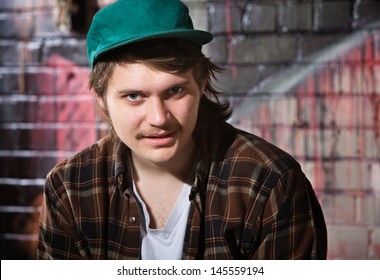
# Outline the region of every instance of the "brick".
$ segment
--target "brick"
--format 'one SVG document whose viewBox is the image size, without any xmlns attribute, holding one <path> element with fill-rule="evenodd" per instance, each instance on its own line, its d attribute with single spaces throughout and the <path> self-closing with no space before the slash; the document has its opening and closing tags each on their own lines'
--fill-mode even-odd
<svg viewBox="0 0 380 280">
<path fill-rule="evenodd" d="M 209 31 L 214 34 L 225 34 L 230 32 L 232 33 L 241 32 L 241 14 L 239 10 L 236 6 L 232 4 L 232 5 L 228 7 L 223 3 L 209 3 L 208 6 L 208 11 Z M 226 22 L 226 18 L 230 17 L 230 22 Z"/>
<path fill-rule="evenodd" d="M 0 65 L 5 66 L 17 66 L 20 58 L 19 50 L 17 46 L 19 45 L 17 41 L 9 41 L 11 40 L 5 41 L 1 40 L 0 43 Z"/>
<path fill-rule="evenodd" d="M 25 43 L 17 41 L 11 40 L 0 40 L 0 65 L 5 66 L 35 65 L 40 59 L 39 54 L 40 42 L 39 40 L 33 41 L 29 41 Z"/>
<path fill-rule="evenodd" d="M 59 130 L 56 135 L 57 141 L 56 146 L 57 144 L 57 150 L 62 151 L 74 151 L 78 152 L 91 145 L 95 143 L 97 139 L 97 131 L 93 127 L 86 128 L 88 127 L 78 127 L 64 130 Z"/>
<path fill-rule="evenodd" d="M 232 44 L 233 54 L 236 63 L 288 63 L 296 58 L 296 39 L 294 36 L 286 35 L 277 36 L 271 35 L 258 35 L 253 37 L 247 36 L 240 36 L 234 37 Z"/>
<path fill-rule="evenodd" d="M 376 159 L 380 158 L 380 142 L 379 135 L 375 126 L 373 129 L 366 130 L 365 133 L 365 141 L 363 145 L 365 145 L 365 154 L 368 159 Z M 380 182 L 379 180 L 379 184 L 380 186 Z"/>
<path fill-rule="evenodd" d="M 293 1 L 284 1 L 284 3 L 280 3 L 279 15 L 280 19 L 280 27 L 282 31 L 311 31 L 312 29 L 313 17 L 312 13 L 313 9 L 311 2 L 301 3 Z"/>
<path fill-rule="evenodd" d="M 326 85 L 330 87 L 330 91 L 336 93 L 345 93 L 361 95 L 366 95 L 370 96 L 376 89 L 376 82 L 374 70 L 371 66 L 361 63 L 347 63 L 341 64 L 337 63 L 332 67 L 328 67 L 330 68 L 323 71 L 326 77 L 329 77 L 329 85 L 326 81 Z"/>
<path fill-rule="evenodd" d="M 39 36 L 37 37 L 55 35 L 58 31 L 58 29 L 56 25 L 56 15 L 54 10 L 47 11 L 46 8 L 45 10 L 37 13 L 34 13 L 34 20 L 33 24 L 34 28 L 34 36 Z"/>
<path fill-rule="evenodd" d="M 335 155 L 342 158 L 357 158 L 361 159 L 370 158 L 374 158 L 377 156 L 376 147 L 374 141 L 374 131 L 367 129 L 356 129 L 358 130 L 350 129 L 340 129 L 339 133 L 336 136 L 336 140 L 334 144 Z"/>
<path fill-rule="evenodd" d="M 326 191 L 330 191 L 336 189 L 334 178 L 333 170 L 331 167 L 332 163 L 328 161 L 324 161 L 320 158 L 304 158 L 302 166 L 305 174 L 311 183 L 314 189 L 319 193 Z"/>
<path fill-rule="evenodd" d="M 86 96 L 82 99 L 63 100 L 52 102 L 36 102 L 28 103 L 28 122 L 55 122 L 62 123 L 79 122 L 84 123 L 88 122 L 93 124 L 96 118 L 96 113 L 93 99 Z"/>
<path fill-rule="evenodd" d="M 26 234 L 34 234 L 38 233 L 38 220 L 39 214 L 37 206 L 34 208 L 36 212 L 30 213 L 27 212 L 23 213 L 17 213 L 19 212 L 13 213 L 8 213 L 6 212 L 0 213 L 0 217 L 2 221 L 0 229 L 1 232 L 9 233 Z M 42 192 L 39 199 L 41 204 Z"/>
<path fill-rule="evenodd" d="M 291 141 L 293 133 L 293 130 L 291 126 L 283 126 L 279 126 L 274 128 L 273 130 L 271 142 L 280 148 L 292 155 L 294 153 L 293 146 Z"/>
<path fill-rule="evenodd" d="M 36 259 L 37 245 L 37 235 L 29 235 L 25 236 L 25 239 L 16 239 L 17 237 L 12 238 L 12 236 L 7 236 L 1 235 L 0 241 L 0 245 L 2 249 L 0 251 L 0 255 L 1 259 L 14 260 L 32 260 Z"/>
<path fill-rule="evenodd" d="M 311 129 L 307 130 L 305 142 L 305 156 L 310 158 L 314 158 L 321 159 L 330 158 L 333 160 L 338 157 L 334 149 L 336 145 L 336 138 L 334 131 L 328 130 Z"/>
<path fill-rule="evenodd" d="M 349 28 L 350 26 L 352 17 L 351 12 L 351 2 L 347 1 L 333 1 L 329 2 L 323 1 L 324 2 L 317 1 L 314 5 L 314 26 L 315 30 L 320 30 L 335 31 Z"/>
<path fill-rule="evenodd" d="M 14 78 L 11 89 L 10 93 L 15 92 L 18 94 L 33 96 L 51 96 L 56 93 L 57 71 L 54 69 L 43 67 L 27 67 L 24 72 L 20 71 L 14 74 L 9 74 L 9 77 L 5 76 L 6 80 Z"/>
<path fill-rule="evenodd" d="M 380 61 L 380 35 L 378 31 L 374 31 L 372 34 L 373 39 L 374 55 L 374 59 L 377 63 L 378 62 Z"/>
<path fill-rule="evenodd" d="M 325 209 L 329 216 L 329 224 L 342 225 L 360 225 L 364 227 L 371 226 L 378 224 L 379 218 L 379 211 L 378 204 L 375 198 L 369 194 L 364 192 L 360 193 L 354 193 L 350 194 L 340 193 L 334 193 L 334 195 L 330 195 L 328 205 L 327 203 L 323 204 L 323 209 Z"/>
<path fill-rule="evenodd" d="M 380 259 L 380 228 L 378 227 L 374 228 L 373 227 L 370 231 L 369 257 L 369 259 L 378 260 Z"/>
<path fill-rule="evenodd" d="M 245 8 L 245 9 L 242 21 L 243 22 L 242 26 L 242 30 L 246 32 L 271 32 L 275 30 L 276 26 L 276 5 L 264 4 L 265 3 L 254 4 L 248 3 Z"/>
<path fill-rule="evenodd" d="M 334 217 L 333 224 L 340 225 L 354 225 L 356 220 L 355 217 L 356 217 L 355 208 L 355 197 L 348 195 L 342 194 L 338 194 L 334 196 Z"/>
<path fill-rule="evenodd" d="M 370 174 L 368 168 L 368 164 L 366 161 L 354 160 L 340 160 L 333 163 L 334 173 L 334 178 L 332 179 L 337 189 L 345 191 L 366 191 L 371 190 L 368 183 Z"/>
<path fill-rule="evenodd" d="M 330 225 L 334 223 L 335 213 L 335 195 L 333 194 L 323 194 L 321 199 L 319 200 L 323 213 L 326 225 Z"/>
<path fill-rule="evenodd" d="M 253 94 L 245 97 L 245 101 L 234 108 L 237 113 L 233 116 L 235 121 L 242 121 L 245 119 L 250 119 L 252 125 L 270 126 L 274 125 L 283 126 L 287 126 L 292 127 L 296 120 L 296 99 L 288 97 L 268 99 L 266 96 L 258 96 Z"/>
<path fill-rule="evenodd" d="M 375 107 L 371 106 L 371 102 L 369 98 L 362 97 L 358 96 L 343 96 L 338 99 L 336 103 L 329 107 L 326 106 L 332 105 L 326 102 L 325 106 L 330 113 L 331 119 L 325 118 L 325 123 L 331 123 L 332 121 L 339 127 L 352 127 L 352 128 L 360 126 L 369 127 L 373 127 L 374 125 L 373 119 Z M 333 115 L 333 110 L 335 110 L 335 114 Z"/>
<path fill-rule="evenodd" d="M 44 149 L 54 150 L 56 147 L 55 142 L 55 138 L 53 133 L 49 133 L 43 134 L 38 129 L 33 130 L 11 129 L 0 129 L 0 134 L 3 135 L 3 139 L 0 143 L 0 149 L 5 150 L 27 150 L 29 149 L 34 150 L 39 149 L 46 150 Z M 31 134 L 38 134 L 41 138 L 40 141 L 35 141 L 37 143 L 32 143 L 30 137 L 31 139 Z M 44 141 L 41 140 L 44 139 Z"/>
<path fill-rule="evenodd" d="M 55 7 L 57 3 L 57 1 L 55 0 L 27 0 L 29 1 L 21 0 L 3 0 L 1 1 L 0 2 L 0 9 L 3 10 L 16 10 L 23 9 L 21 10 L 28 9 Z"/>
<path fill-rule="evenodd" d="M 306 134 L 308 130 L 294 126 L 293 127 L 293 131 L 290 139 L 290 143 L 289 144 L 291 148 L 289 149 L 292 151 L 292 155 L 299 159 L 303 159 L 306 158 L 307 154 L 305 150 L 306 148 L 306 142 L 309 140 L 306 138 Z"/>
<path fill-rule="evenodd" d="M 380 196 L 380 162 L 377 161 L 372 163 L 370 169 L 371 167 L 370 176 L 370 180 L 369 184 L 373 190 L 375 195 L 378 197 Z"/>
<path fill-rule="evenodd" d="M 330 128 L 332 129 L 325 129 L 321 130 L 317 129 L 309 129 L 305 135 L 305 141 L 308 143 L 307 148 L 304 152 L 305 152 L 305 156 L 312 157 L 316 156 L 316 154 L 322 158 L 329 158 L 333 160 L 345 158 L 359 158 L 360 156 L 364 156 L 364 151 L 359 151 L 359 146 L 356 140 L 359 136 L 361 139 L 361 134 L 357 135 L 353 130 L 339 129 Z"/>
<path fill-rule="evenodd" d="M 34 36 L 40 36 L 44 34 L 48 34 L 53 33 L 57 31 L 55 24 L 55 19 L 53 11 L 45 11 L 41 12 L 28 12 L 13 14 L 6 14 L 0 15 L 0 29 L 2 32 L 0 37 L 4 39 L 20 39 L 24 40 L 26 39 L 30 40 Z"/>
<path fill-rule="evenodd" d="M 300 37 L 299 42 L 299 47 L 300 45 L 299 52 L 299 56 L 302 61 L 307 62 L 314 62 L 314 57 L 311 58 L 311 55 L 316 53 L 317 52 L 321 52 L 322 50 L 335 43 L 341 38 L 343 38 L 343 35 L 339 34 L 333 34 L 335 35 L 327 34 L 319 34 L 313 33 L 311 34 L 304 34 Z"/>
<path fill-rule="evenodd" d="M 0 170 L 0 177 L 11 178 L 23 178 L 27 179 L 34 178 L 45 178 L 48 172 L 57 162 L 56 157 L 0 157 L 0 164 L 2 167 Z"/>
<path fill-rule="evenodd" d="M 18 93 L 20 89 L 19 80 L 19 78 L 20 74 L 18 73 L 16 69 L 15 70 L 3 67 L 1 68 L 0 69 L 0 96 L 4 95 L 8 95 L 16 93 Z"/>
<path fill-rule="evenodd" d="M 299 146 L 298 145 L 294 138 L 294 131 L 293 124 L 295 121 L 295 108 L 296 100 L 293 98 L 277 98 L 266 100 L 260 100 L 260 97 L 254 95 L 241 100 L 241 104 L 237 103 L 234 107 L 233 123 L 245 130 L 251 131 L 255 131 L 258 127 L 262 127 L 263 131 L 257 133 L 261 136 L 279 146 L 289 152 L 294 154 L 295 146 Z"/>
<path fill-rule="evenodd" d="M 223 64 L 227 63 L 228 59 L 228 56 L 227 41 L 225 36 L 216 36 L 210 43 L 203 47 L 202 51 L 203 50 L 206 56 L 210 58 L 212 62 L 219 64 Z"/>
<path fill-rule="evenodd" d="M 357 11 L 358 15 L 358 20 L 364 20 L 371 16 L 371 18 L 376 19 L 377 13 L 373 11 L 379 11 L 380 9 L 380 5 L 379 1 L 375 0 L 366 0 L 364 1 L 360 1 L 359 4 Z"/>
<path fill-rule="evenodd" d="M 189 13 L 192 19 L 194 26 L 195 29 L 206 30 L 208 30 L 207 4 L 207 0 L 202 0 L 190 1 L 188 0 L 183 2 L 187 5 L 189 9 Z"/>
<path fill-rule="evenodd" d="M 361 63 L 346 63 L 343 65 L 339 65 L 335 74 L 339 75 L 338 79 L 337 90 L 343 93 L 357 94 L 360 95 L 366 95 L 370 96 L 375 90 L 377 81 L 375 78 L 374 68 L 370 65 L 366 64 L 359 62 Z"/>
<path fill-rule="evenodd" d="M 373 66 L 373 70 L 372 75 L 374 83 L 373 88 L 374 86 L 374 93 L 377 93 L 375 94 L 380 95 L 380 65 L 378 64 L 377 64 Z"/>
<path fill-rule="evenodd" d="M 297 101 L 296 97 L 292 97 L 286 96 L 284 97 L 275 97 L 271 99 L 270 99 L 269 103 L 272 119 L 274 124 L 277 124 L 283 126 L 287 126 L 291 127 L 297 120 Z"/>
<path fill-rule="evenodd" d="M 369 127 L 374 127 L 374 120 L 375 108 L 369 97 L 352 95 L 343 95 L 337 96 L 337 95 L 326 98 L 325 96 L 316 96 L 316 92 L 313 92 L 313 87 L 305 91 L 309 93 L 307 97 L 304 93 L 299 93 L 299 104 L 298 113 L 302 120 L 312 128 L 318 127 L 321 123 L 327 127 L 348 128 L 354 129 L 360 126 Z"/>
<path fill-rule="evenodd" d="M 28 118 L 27 103 L 23 102 L 24 103 L 18 102 L 16 103 L 10 103 L 6 104 L 4 103 L 0 103 L 0 123 L 21 122 L 26 122 Z"/>
<path fill-rule="evenodd" d="M 38 96 L 44 96 L 48 97 L 55 96 L 66 96 L 64 97 L 73 96 L 71 97 L 79 96 L 82 98 L 86 97 L 90 98 L 92 94 L 88 88 L 88 83 L 89 69 L 85 68 L 81 68 L 71 64 L 69 65 L 57 65 L 44 67 L 35 72 L 29 72 L 25 74 L 25 78 L 26 90 Z M 57 56 L 50 56 L 54 60 Z"/>
<path fill-rule="evenodd" d="M 32 206 L 39 207 L 39 201 L 42 191 L 43 186 L 29 185 L 28 186 L 24 185 L 8 185 L 0 184 L 0 205 L 5 206 Z"/>
<path fill-rule="evenodd" d="M 343 259 L 362 260 L 368 258 L 368 229 L 364 227 L 358 226 L 328 225 L 328 245 L 329 243 L 328 252 L 328 259 Z"/>
<path fill-rule="evenodd" d="M 360 194 L 356 197 L 355 205 L 356 215 L 356 224 L 366 226 L 376 226 L 380 224 L 380 201 L 378 197 L 374 196 L 372 192 Z"/>
<path fill-rule="evenodd" d="M 0 228 L 1 244 L 1 254 L 3 259 L 35 259 L 36 257 L 37 242 L 39 229 L 38 227 L 39 211 L 38 207 L 42 201 L 42 191 L 33 202 L 35 205 L 33 212 L 16 212 L 0 213 L 0 217 L 2 221 Z"/>
<path fill-rule="evenodd" d="M 0 15 L 0 31 L 2 29 L 1 38 L 30 38 L 33 33 L 33 25 L 31 24 L 33 19 L 33 14 L 28 14 L 22 13 L 24 14 L 6 14 Z"/>
<path fill-rule="evenodd" d="M 248 123 L 250 127 L 256 126 L 262 126 L 269 127 L 272 123 L 269 107 L 268 100 L 264 100 L 263 101 L 264 97 L 258 96 L 252 96 L 246 97 L 245 102 L 241 108 L 235 108 L 239 115 L 234 118 L 240 122 L 246 122 L 245 126 L 247 127 Z"/>
<path fill-rule="evenodd" d="M 0 115 L 0 122 L 6 123 L 13 122 L 64 122 L 62 123 L 71 122 L 77 122 L 86 123 L 86 122 L 94 124 L 97 114 L 95 109 L 94 100 L 90 97 L 86 96 L 83 98 L 77 97 L 77 99 L 44 102 L 24 101 L 14 102 L 12 101 L 0 103 L 1 112 Z"/>
<path fill-rule="evenodd" d="M 225 69 L 220 75 L 217 75 L 218 81 L 217 86 L 222 89 L 222 91 L 235 94 L 246 93 L 252 90 L 259 82 L 263 80 L 273 72 L 276 68 L 268 66 L 269 67 L 265 67 L 254 65 L 229 65 L 229 68 Z"/>
<path fill-rule="evenodd" d="M 50 57 L 57 54 L 61 56 L 75 64 L 85 66 L 89 66 L 86 48 L 86 43 L 85 39 L 63 38 L 58 38 L 54 39 L 47 39 L 43 48 L 42 53 L 43 51 L 42 60 L 47 61 Z"/>
<path fill-rule="evenodd" d="M 61 128 L 58 123 L 57 128 L 33 128 L 33 124 L 31 129 L 0 129 L 0 133 L 3 137 L 3 139 L 0 143 L 0 149 L 5 150 L 13 150 L 52 151 L 56 150 L 63 151 L 79 151 L 92 144 L 97 140 L 97 133 L 98 129 L 96 128 L 95 124 L 91 125 L 79 125 L 75 122 L 72 122 Z"/>
</svg>

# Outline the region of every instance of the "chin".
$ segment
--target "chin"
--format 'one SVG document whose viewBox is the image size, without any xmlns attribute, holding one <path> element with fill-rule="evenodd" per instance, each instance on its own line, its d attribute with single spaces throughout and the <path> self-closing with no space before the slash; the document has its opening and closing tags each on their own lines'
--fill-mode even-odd
<svg viewBox="0 0 380 280">
<path fill-rule="evenodd" d="M 172 156 L 167 156 L 163 157 L 163 156 L 161 157 L 153 157 L 147 158 L 147 160 L 157 165 L 162 166 L 176 162 L 176 157 Z"/>
<path fill-rule="evenodd" d="M 150 162 L 159 165 L 164 165 L 170 163 L 175 162 L 177 155 L 176 153 L 170 153 L 162 151 L 152 151 L 152 152 L 142 157 L 143 158 L 148 162 Z"/>
</svg>

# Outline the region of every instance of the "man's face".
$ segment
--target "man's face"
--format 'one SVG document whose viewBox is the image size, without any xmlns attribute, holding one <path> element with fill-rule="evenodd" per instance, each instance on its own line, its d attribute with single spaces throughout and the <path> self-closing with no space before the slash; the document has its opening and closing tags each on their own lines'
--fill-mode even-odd
<svg viewBox="0 0 380 280">
<path fill-rule="evenodd" d="M 180 74 L 172 74 L 156 70 L 142 63 L 117 65 L 114 70 L 109 82 L 106 95 L 107 107 L 98 99 L 101 105 L 107 110 L 115 132 L 124 143 L 131 149 L 133 160 L 148 163 L 159 165 L 175 164 L 179 161 L 188 159 L 194 151 L 194 144 L 192 136 L 197 120 L 199 105 L 203 88 L 197 84 L 191 72 Z"/>
</svg>

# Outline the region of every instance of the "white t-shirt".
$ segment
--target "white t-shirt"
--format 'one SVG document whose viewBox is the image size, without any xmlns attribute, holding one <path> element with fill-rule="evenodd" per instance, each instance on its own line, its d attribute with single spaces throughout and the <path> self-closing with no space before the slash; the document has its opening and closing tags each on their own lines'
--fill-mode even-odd
<svg viewBox="0 0 380 280">
<path fill-rule="evenodd" d="M 185 184 L 167 221 L 163 229 L 153 229 L 149 228 L 150 218 L 145 204 L 139 195 L 134 184 L 134 191 L 143 208 L 143 214 L 141 226 L 141 256 L 142 260 L 178 260 L 182 258 L 182 254 L 185 234 L 190 207 L 189 195 L 191 186 L 187 184 Z"/>
</svg>

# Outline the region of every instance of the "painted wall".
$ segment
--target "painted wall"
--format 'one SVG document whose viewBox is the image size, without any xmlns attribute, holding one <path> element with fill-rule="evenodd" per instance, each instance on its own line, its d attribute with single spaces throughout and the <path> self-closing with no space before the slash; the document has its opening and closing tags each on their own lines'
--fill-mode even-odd
<svg viewBox="0 0 380 280">
<path fill-rule="evenodd" d="M 235 110 L 231 122 L 275 143 L 297 158 L 311 181 L 320 201 L 328 223 L 330 259 L 380 259 L 380 27 L 378 22 L 380 7 L 380 1 L 267 0 L 263 1 L 235 0 L 187 0 L 196 27 L 209 30 L 216 38 L 205 49 L 207 55 L 227 69 L 219 78 L 218 85 L 224 89 Z M 84 29 L 97 8 L 96 1 L 70 1 L 75 5 L 69 6 L 65 0 L 6 0 L 0 2 L 0 176 L 0 253 L 2 259 L 35 259 L 38 213 L 45 176 L 54 164 L 91 144 L 105 134 L 106 128 L 98 119 L 92 95 L 87 88 L 88 65 L 85 47 Z M 100 7 L 110 1 L 99 1 Z"/>
</svg>

